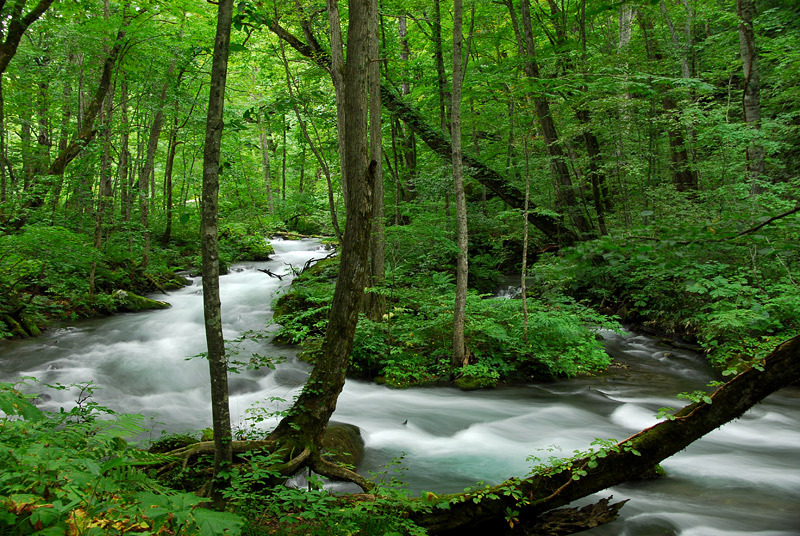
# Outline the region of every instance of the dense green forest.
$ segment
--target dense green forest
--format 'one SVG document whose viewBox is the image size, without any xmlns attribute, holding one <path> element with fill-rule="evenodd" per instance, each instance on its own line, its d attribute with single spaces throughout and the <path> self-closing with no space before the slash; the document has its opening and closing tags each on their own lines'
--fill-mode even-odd
<svg viewBox="0 0 800 536">
<path fill-rule="evenodd" d="M 217 507 L 228 501 L 259 532 L 253 513 L 264 482 L 301 465 L 372 488 L 356 475 L 320 457 L 318 446 L 346 373 L 397 387 L 450 383 L 468 389 L 597 373 L 611 362 L 589 327 L 626 325 L 695 347 L 726 375 L 756 365 L 780 342 L 800 333 L 800 7 L 781 0 L 597 2 L 583 0 L 403 1 L 198 2 L 194 0 L 0 0 L 0 337 L 29 337 L 56 321 L 130 310 L 118 291 L 146 294 L 186 284 L 177 272 L 203 273 L 215 419 Z M 221 328 L 213 326 L 213 283 L 231 262 L 269 258 L 268 236 L 286 234 L 324 236 L 340 253 L 304 272 L 275 307 L 281 342 L 302 344 L 317 367 L 295 408 L 272 434 L 261 477 L 226 468 L 231 459 L 230 428 L 220 433 L 216 402 L 227 399 L 224 349 Z M 11 384 L 0 393 L 0 409 L 31 424 L 30 433 L 13 420 L 0 421 L 14 447 L 35 453 L 71 421 L 62 456 L 92 459 L 74 481 L 103 474 L 109 519 L 123 520 L 113 531 L 167 534 L 235 530 L 239 522 L 222 514 L 196 515 L 190 495 L 164 495 L 164 485 L 134 468 L 165 460 L 126 447 L 118 439 L 140 426 L 129 418 L 108 429 L 91 407 L 71 416 L 43 417 Z M 37 506 L 54 500 L 44 475 L 33 485 L 14 483 L 26 498 L 4 499 L 0 520 L 22 535 L 52 526 L 54 534 L 113 530 L 86 507 L 76 510 L 87 498 L 59 486 L 59 506 L 46 511 Z M 372 519 L 388 531 L 422 531 L 405 518 L 395 526 L 397 504 L 385 498 L 349 516 L 336 533 L 352 533 Z M 320 514 L 335 506 L 332 498 L 272 491 L 274 502 Z M 485 300 L 508 284 L 520 288 L 520 300 Z M 157 503 L 161 518 L 133 510 L 136 501 Z M 115 495 L 113 489 L 131 475 L 131 486 Z M 233 478 L 235 493 L 219 491 Z M 301 460 L 289 447 L 311 452 Z"/>
</svg>

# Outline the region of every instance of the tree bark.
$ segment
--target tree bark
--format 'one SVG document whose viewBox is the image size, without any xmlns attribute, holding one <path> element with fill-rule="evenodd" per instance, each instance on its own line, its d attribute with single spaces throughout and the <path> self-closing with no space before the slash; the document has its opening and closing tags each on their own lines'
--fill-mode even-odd
<svg viewBox="0 0 800 536">
<path fill-rule="evenodd" d="M 737 0 L 737 11 L 739 18 L 738 30 L 741 55 L 745 80 L 742 101 L 743 116 L 746 124 L 749 128 L 755 131 L 755 139 L 751 141 L 746 150 L 748 178 L 751 184 L 751 194 L 759 193 L 763 189 L 757 182 L 765 174 L 765 157 L 764 148 L 760 141 L 761 120 L 760 87 L 758 60 L 753 24 L 756 14 L 755 0 Z"/>
<path fill-rule="evenodd" d="M 456 271 L 456 286 L 453 321 L 453 349 L 451 357 L 451 368 L 456 369 L 467 364 L 469 359 L 465 342 L 466 301 L 468 277 L 468 232 L 466 202 L 463 179 L 461 112 L 462 84 L 463 84 L 462 49 L 463 37 L 462 33 L 463 11 L 462 0 L 454 0 L 452 97 L 451 104 L 451 123 L 452 171 L 456 209 L 457 245 L 458 249 Z"/>
<path fill-rule="evenodd" d="M 227 363 L 222 329 L 219 284 L 220 267 L 218 241 L 218 200 L 220 159 L 224 103 L 233 8 L 233 0 L 220 0 L 218 6 L 217 24 L 212 66 L 212 70 L 206 128 L 203 170 L 203 196 L 201 225 L 202 271 L 205 327 L 211 387 L 211 400 L 215 450 L 214 475 L 219 474 L 220 470 L 232 462 L 230 413 L 228 395 Z M 221 490 L 225 485 L 220 481 L 212 495 L 217 506 L 222 506 Z"/>
<path fill-rule="evenodd" d="M 321 353 L 309 379 L 287 415 L 270 436 L 286 448 L 295 450 L 308 448 L 312 450 L 312 468 L 323 474 L 345 473 L 361 483 L 362 487 L 371 487 L 366 481 L 353 473 L 327 465 L 320 455 L 321 440 L 344 383 L 364 288 L 367 282 L 369 269 L 369 246 L 373 211 L 372 200 L 375 170 L 379 163 L 368 159 L 367 132 L 367 77 L 369 56 L 368 51 L 368 21 L 370 0 L 349 0 L 348 54 L 345 69 L 345 159 L 349 184 L 346 204 L 347 223 L 343 239 L 339 273 Z"/>
</svg>

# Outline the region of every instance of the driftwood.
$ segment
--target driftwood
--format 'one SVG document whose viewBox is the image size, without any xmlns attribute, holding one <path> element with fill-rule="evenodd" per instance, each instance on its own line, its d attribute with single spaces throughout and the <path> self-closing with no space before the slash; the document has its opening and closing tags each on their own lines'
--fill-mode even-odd
<svg viewBox="0 0 800 536">
<path fill-rule="evenodd" d="M 270 276 L 270 277 L 277 278 L 282 281 L 282 279 L 286 274 L 280 275 L 282 274 L 277 274 L 268 269 L 258 269 L 258 271 L 259 271 L 266 274 Z"/>
</svg>

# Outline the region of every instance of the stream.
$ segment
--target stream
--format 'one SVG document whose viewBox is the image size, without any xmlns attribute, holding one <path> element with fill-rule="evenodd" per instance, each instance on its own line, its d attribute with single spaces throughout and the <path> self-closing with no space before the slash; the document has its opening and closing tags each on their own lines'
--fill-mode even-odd
<svg viewBox="0 0 800 536">
<path fill-rule="evenodd" d="M 526 474 L 534 463 L 525 458 L 570 457 L 575 449 L 586 450 L 595 438 L 621 440 L 654 423 L 659 407 L 685 405 L 675 394 L 704 388 L 716 376 L 700 355 L 664 346 L 656 340 L 630 333 L 602 332 L 608 351 L 621 366 L 599 377 L 469 392 L 440 387 L 399 390 L 349 379 L 341 396 L 333 420 L 359 425 L 366 441 L 366 456 L 358 471 L 395 473 L 392 461 L 402 457 L 402 478 L 411 491 L 455 492 L 481 481 L 495 484 L 511 476 Z M 778 391 L 738 420 L 718 429 L 663 463 L 667 478 L 618 486 L 582 502 L 613 494 L 615 500 L 630 499 L 616 522 L 587 531 L 587 536 L 645 536 L 800 535 L 800 388 L 792 387 Z M 146 415 L 153 439 L 163 431 L 182 432 L 211 427 L 208 372 L 205 359 L 193 357 L 205 351 L 201 285 L 198 277 L 192 285 L 166 295 L 151 296 L 172 303 L 171 309 L 81 321 L 50 329 L 39 338 L 0 342 L 0 381 L 13 381 L 22 376 L 33 376 L 43 383 L 67 385 L 91 380 L 98 387 L 93 399 L 115 410 Z M 290 265 L 300 269 L 307 260 L 327 255 L 315 240 L 291 241 L 274 240 L 275 255 L 271 261 L 239 264 L 220 280 L 225 339 L 232 340 L 271 321 L 271 302 L 290 284 Z M 248 427 L 249 408 L 260 407 L 271 413 L 286 408 L 308 375 L 308 366 L 295 358 L 296 348 L 274 346 L 263 340 L 246 340 L 234 358 L 244 360 L 253 353 L 282 360 L 275 370 L 263 369 L 232 375 L 230 404 L 234 427 Z M 42 409 L 51 410 L 75 405 L 76 389 L 49 392 Z M 272 427 L 280 418 L 269 414 L 257 426 Z M 281 280 L 270 277 L 258 269 L 289 275 Z"/>
</svg>

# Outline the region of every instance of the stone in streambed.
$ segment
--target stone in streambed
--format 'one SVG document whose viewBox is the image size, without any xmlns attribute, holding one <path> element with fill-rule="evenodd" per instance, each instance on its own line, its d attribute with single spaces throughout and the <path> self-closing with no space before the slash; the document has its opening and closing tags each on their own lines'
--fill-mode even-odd
<svg viewBox="0 0 800 536">
<path fill-rule="evenodd" d="M 161 309 L 165 309 L 172 306 L 168 303 L 143 297 L 132 292 L 120 289 L 113 292 L 111 296 L 118 310 L 125 312 L 137 312 L 146 310 Z"/>
<path fill-rule="evenodd" d="M 330 422 L 325 433 L 322 441 L 323 451 L 323 457 L 327 460 L 336 463 L 342 463 L 351 468 L 355 468 L 364 456 L 364 441 L 361 435 L 360 429 L 356 426 L 351 424 L 334 422 Z"/>
</svg>

